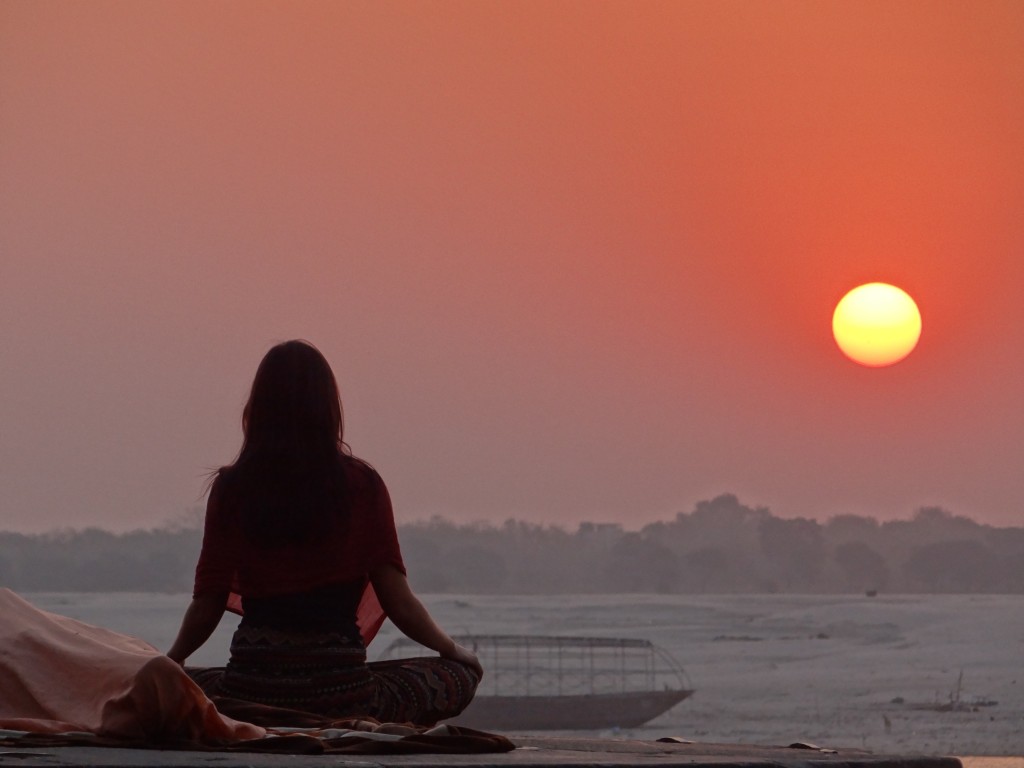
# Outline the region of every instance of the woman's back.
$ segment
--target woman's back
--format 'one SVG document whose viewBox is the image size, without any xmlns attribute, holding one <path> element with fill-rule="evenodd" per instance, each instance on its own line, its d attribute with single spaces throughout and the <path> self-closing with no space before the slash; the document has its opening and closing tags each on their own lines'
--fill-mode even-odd
<svg viewBox="0 0 1024 768">
<path fill-rule="evenodd" d="M 197 566 L 195 594 L 227 590 L 248 598 L 262 598 L 304 593 L 330 585 L 357 583 L 364 586 L 372 568 L 391 565 L 405 573 L 388 492 L 379 475 L 365 463 L 349 457 L 339 457 L 346 487 L 344 499 L 339 497 L 334 514 L 326 515 L 313 530 L 296 532 L 275 542 L 262 540 L 247 531 L 245 500 L 250 496 L 240 490 L 230 468 L 221 473 L 212 487 L 206 518 L 203 549 Z"/>
</svg>

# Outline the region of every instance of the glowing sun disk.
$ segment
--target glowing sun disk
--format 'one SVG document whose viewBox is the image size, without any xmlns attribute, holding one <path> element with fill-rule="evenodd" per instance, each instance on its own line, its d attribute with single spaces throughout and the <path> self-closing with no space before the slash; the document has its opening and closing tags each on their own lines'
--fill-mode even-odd
<svg viewBox="0 0 1024 768">
<path fill-rule="evenodd" d="M 833 316 L 833 335 L 840 349 L 853 361 L 869 367 L 882 367 L 894 364 L 909 355 L 918 343 L 921 331 L 921 315 L 913 299 L 901 289 L 885 283 L 870 283 L 856 287 L 846 294 L 836 307 Z"/>
</svg>

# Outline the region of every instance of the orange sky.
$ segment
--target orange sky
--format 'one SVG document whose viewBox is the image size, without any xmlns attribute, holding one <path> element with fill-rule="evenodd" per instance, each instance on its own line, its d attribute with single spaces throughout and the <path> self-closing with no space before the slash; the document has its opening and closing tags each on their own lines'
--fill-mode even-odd
<svg viewBox="0 0 1024 768">
<path fill-rule="evenodd" d="M 1024 4 L 1017 2 L 281 2 L 5 2 L 0 3 L 0 527 L 33 530 L 94 524 L 121 529 L 159 524 L 197 503 L 206 469 L 230 461 L 239 444 L 239 413 L 256 364 L 269 344 L 298 335 L 314 341 L 332 361 L 343 389 L 350 442 L 389 482 L 400 522 L 440 513 L 456 520 L 619 521 L 631 527 L 691 509 L 696 501 L 727 491 L 788 517 L 857 512 L 891 519 L 933 504 L 995 524 L 1021 525 L 1024 409 Z M 831 310 L 848 288 L 873 280 L 893 282 L 917 298 L 925 324 L 918 350 L 892 369 L 861 369 L 841 355 L 830 337 Z"/>
</svg>

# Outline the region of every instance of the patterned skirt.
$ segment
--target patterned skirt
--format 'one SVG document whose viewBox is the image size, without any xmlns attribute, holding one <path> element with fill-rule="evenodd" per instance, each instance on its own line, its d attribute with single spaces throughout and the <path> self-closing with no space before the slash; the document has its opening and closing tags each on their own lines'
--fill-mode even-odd
<svg viewBox="0 0 1024 768">
<path fill-rule="evenodd" d="M 479 681 L 474 671 L 460 662 L 436 657 L 416 658 L 367 663 L 362 645 L 336 631 L 296 632 L 243 625 L 235 633 L 231 646 L 231 658 L 226 668 L 190 668 L 186 670 L 210 697 L 221 696 L 277 707 L 303 711 L 338 719 L 366 716 L 380 721 L 429 725 L 457 715 L 470 703 Z"/>
</svg>

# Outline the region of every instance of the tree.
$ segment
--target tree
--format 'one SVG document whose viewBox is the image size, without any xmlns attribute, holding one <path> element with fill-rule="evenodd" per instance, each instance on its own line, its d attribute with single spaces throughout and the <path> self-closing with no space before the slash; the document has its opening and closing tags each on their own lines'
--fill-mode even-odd
<svg viewBox="0 0 1024 768">
<path fill-rule="evenodd" d="M 471 545 L 454 548 L 446 557 L 447 565 L 451 581 L 459 591 L 475 593 L 497 593 L 504 584 L 506 576 L 506 566 L 503 557 L 495 551 L 478 546 Z"/>
<path fill-rule="evenodd" d="M 970 539 L 945 541 L 924 545 L 914 550 L 903 568 L 910 590 L 936 593 L 983 592 L 996 588 L 1001 579 L 1001 569 L 999 559 L 994 556 L 990 547 L 980 541 Z"/>
<path fill-rule="evenodd" d="M 878 521 L 870 517 L 850 514 L 836 515 L 829 519 L 825 527 L 826 534 L 830 540 L 846 542 L 855 541 L 871 541 L 878 535 L 880 529 Z"/>
<path fill-rule="evenodd" d="M 883 556 L 863 541 L 850 541 L 840 545 L 835 549 L 834 557 L 845 576 L 846 586 L 853 591 L 863 591 L 884 589 L 888 582 L 889 576 L 888 564 Z"/>
<path fill-rule="evenodd" d="M 614 544 L 609 553 L 609 561 L 605 570 L 606 582 L 612 590 L 626 592 L 654 592 L 665 593 L 675 591 L 679 578 L 679 561 L 675 554 L 667 548 L 636 533 L 626 533 Z"/>
<path fill-rule="evenodd" d="M 815 587 L 825 561 L 825 552 L 822 531 L 817 522 L 803 518 L 787 519 L 768 517 L 760 522 L 758 530 L 761 550 L 770 563 L 786 588 L 802 588 Z"/>
<path fill-rule="evenodd" d="M 691 590 L 699 593 L 728 591 L 733 588 L 729 556 L 724 548 L 712 546 L 705 546 L 692 551 L 684 555 L 682 559 L 682 583 Z"/>
</svg>

